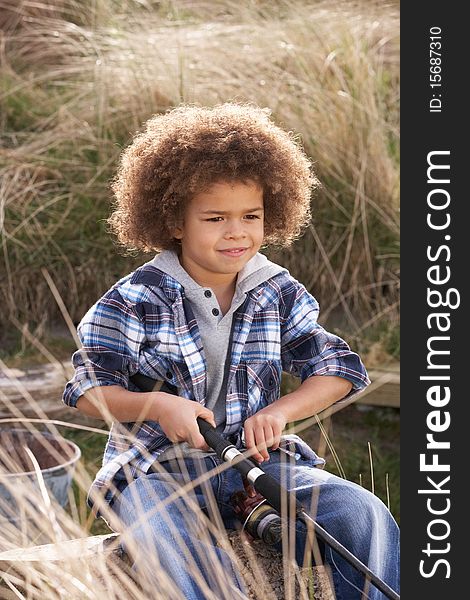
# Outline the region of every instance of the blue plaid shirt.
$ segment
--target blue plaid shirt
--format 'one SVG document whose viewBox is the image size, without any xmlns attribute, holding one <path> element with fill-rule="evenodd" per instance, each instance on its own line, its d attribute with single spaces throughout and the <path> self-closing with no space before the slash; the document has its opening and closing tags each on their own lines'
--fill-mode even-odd
<svg viewBox="0 0 470 600">
<path fill-rule="evenodd" d="M 136 392 L 129 377 L 138 372 L 176 387 L 178 395 L 205 404 L 206 372 L 204 351 L 193 312 L 182 287 L 175 279 L 147 263 L 116 283 L 85 315 L 77 330 L 83 347 L 73 355 L 74 377 L 66 385 L 63 400 L 68 406 L 75 407 L 78 399 L 88 390 L 97 386 L 118 385 Z M 347 379 L 354 385 L 349 395 L 356 393 L 369 383 L 366 371 L 360 359 L 341 338 L 325 331 L 317 322 L 319 307 L 315 299 L 287 271 L 283 271 L 247 293 L 246 299 L 233 315 L 231 357 L 227 385 L 225 435 L 239 434 L 244 420 L 279 397 L 282 370 L 304 380 L 313 375 L 336 375 Z M 113 495 L 111 483 L 125 465 L 133 477 L 146 473 L 150 466 L 171 443 L 156 422 L 148 421 L 139 423 L 114 423 L 111 428 L 101 467 L 90 490 L 89 501 L 98 492 L 109 501 Z M 304 455 L 322 462 L 304 442 L 295 436 L 296 448 Z"/>
</svg>

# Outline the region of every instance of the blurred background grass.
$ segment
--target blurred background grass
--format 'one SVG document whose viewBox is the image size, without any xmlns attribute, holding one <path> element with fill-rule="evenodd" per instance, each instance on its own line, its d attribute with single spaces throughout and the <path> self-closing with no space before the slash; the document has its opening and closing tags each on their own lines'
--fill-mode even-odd
<svg viewBox="0 0 470 600">
<path fill-rule="evenodd" d="M 399 358 L 399 2 L 325 0 L 232 1 L 80 0 L 0 0 L 0 221 L 2 250 L 0 257 L 0 356 L 10 367 L 46 361 L 39 344 L 31 345 L 31 336 L 58 358 L 68 359 L 75 346 L 41 269 L 46 268 L 75 324 L 108 286 L 150 257 L 141 255 L 123 256 L 104 227 L 110 208 L 109 180 L 113 176 L 120 152 L 149 116 L 185 102 L 211 105 L 229 100 L 254 102 L 271 110 L 276 123 L 298 134 L 323 185 L 312 201 L 313 221 L 306 233 L 289 251 L 268 250 L 269 257 L 287 267 L 320 300 L 322 324 L 346 338 L 362 355 L 368 367 L 387 365 Z M 385 476 L 389 476 L 392 511 L 398 519 L 398 410 L 377 408 L 365 413 L 353 405 L 335 415 L 331 435 L 347 476 L 371 489 L 367 441 L 371 442 L 378 493 L 386 501 Z M 87 467 L 92 475 L 99 467 L 104 439 L 90 434 L 66 433 L 78 437 Z M 327 464 L 335 473 L 334 459 Z"/>
<path fill-rule="evenodd" d="M 290 251 L 269 250 L 270 257 L 281 262 L 316 295 L 322 308 L 321 321 L 345 336 L 363 353 L 373 351 L 370 360 L 385 361 L 398 355 L 398 217 L 398 76 L 398 3 L 278 0 L 274 2 L 115 0 L 57 0 L 44 2 L 0 0 L 2 40 L 0 52 L 0 124 L 2 135 L 0 155 L 2 252 L 0 257 L 1 353 L 19 351 L 23 326 L 44 340 L 62 320 L 40 268 L 47 267 L 75 323 L 85 311 L 116 280 L 149 257 L 121 256 L 104 226 L 111 207 L 109 185 L 121 150 L 150 115 L 186 101 L 209 105 L 229 100 L 251 101 L 270 108 L 277 123 L 297 133 L 313 160 L 323 187 L 313 201 L 313 225 Z"/>
</svg>

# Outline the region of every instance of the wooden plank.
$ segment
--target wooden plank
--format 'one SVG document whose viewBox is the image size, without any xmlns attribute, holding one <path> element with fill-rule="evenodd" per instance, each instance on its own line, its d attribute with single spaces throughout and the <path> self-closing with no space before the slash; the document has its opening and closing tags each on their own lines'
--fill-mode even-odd
<svg viewBox="0 0 470 600">
<path fill-rule="evenodd" d="M 99 427 L 103 427 L 103 421 L 85 415 L 73 408 L 66 406 L 62 401 L 62 396 L 65 384 L 72 375 L 73 369 L 70 361 L 60 363 L 43 365 L 26 369 L 4 369 L 0 371 L 0 419 L 5 419 L 17 417 L 54 419 L 79 424 Z"/>
<path fill-rule="evenodd" d="M 370 369 L 369 376 L 371 380 L 371 385 L 357 398 L 356 403 L 374 406 L 378 406 L 400 408 L 400 376 L 399 367 L 385 369 Z"/>
<path fill-rule="evenodd" d="M 100 535 L 83 538 L 68 540 L 61 542 L 36 546 L 28 548 L 21 548 L 0 552 L 0 569 L 9 566 L 13 563 L 38 562 L 54 562 L 72 559 L 84 558 L 98 554 L 106 554 L 114 551 L 119 545 L 119 534 L 112 533 L 110 534 Z"/>
</svg>

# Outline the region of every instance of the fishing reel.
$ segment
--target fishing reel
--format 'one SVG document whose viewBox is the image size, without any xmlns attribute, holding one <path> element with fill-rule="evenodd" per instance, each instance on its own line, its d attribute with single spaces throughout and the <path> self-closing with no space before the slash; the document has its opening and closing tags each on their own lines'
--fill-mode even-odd
<svg viewBox="0 0 470 600">
<path fill-rule="evenodd" d="M 256 492 L 256 496 L 251 497 L 244 491 L 237 491 L 231 497 L 231 503 L 238 518 L 242 524 L 242 531 L 246 531 L 251 537 L 260 539 L 265 543 L 269 545 L 273 545 L 280 542 L 282 537 L 282 526 L 281 519 L 278 513 L 267 501 L 262 495 Z"/>
</svg>

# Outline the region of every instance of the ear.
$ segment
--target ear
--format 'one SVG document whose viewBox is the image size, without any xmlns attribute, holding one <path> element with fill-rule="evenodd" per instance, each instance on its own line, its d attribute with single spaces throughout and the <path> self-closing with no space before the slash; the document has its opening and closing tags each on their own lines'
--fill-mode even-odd
<svg viewBox="0 0 470 600">
<path fill-rule="evenodd" d="M 168 228 L 169 232 L 172 237 L 172 238 L 180 240 L 183 238 L 183 232 L 184 232 L 182 220 L 172 219 L 172 222 L 168 223 Z"/>
<path fill-rule="evenodd" d="M 183 228 L 178 226 L 175 226 L 171 231 L 172 236 L 173 238 L 181 240 L 183 237 Z"/>
</svg>

